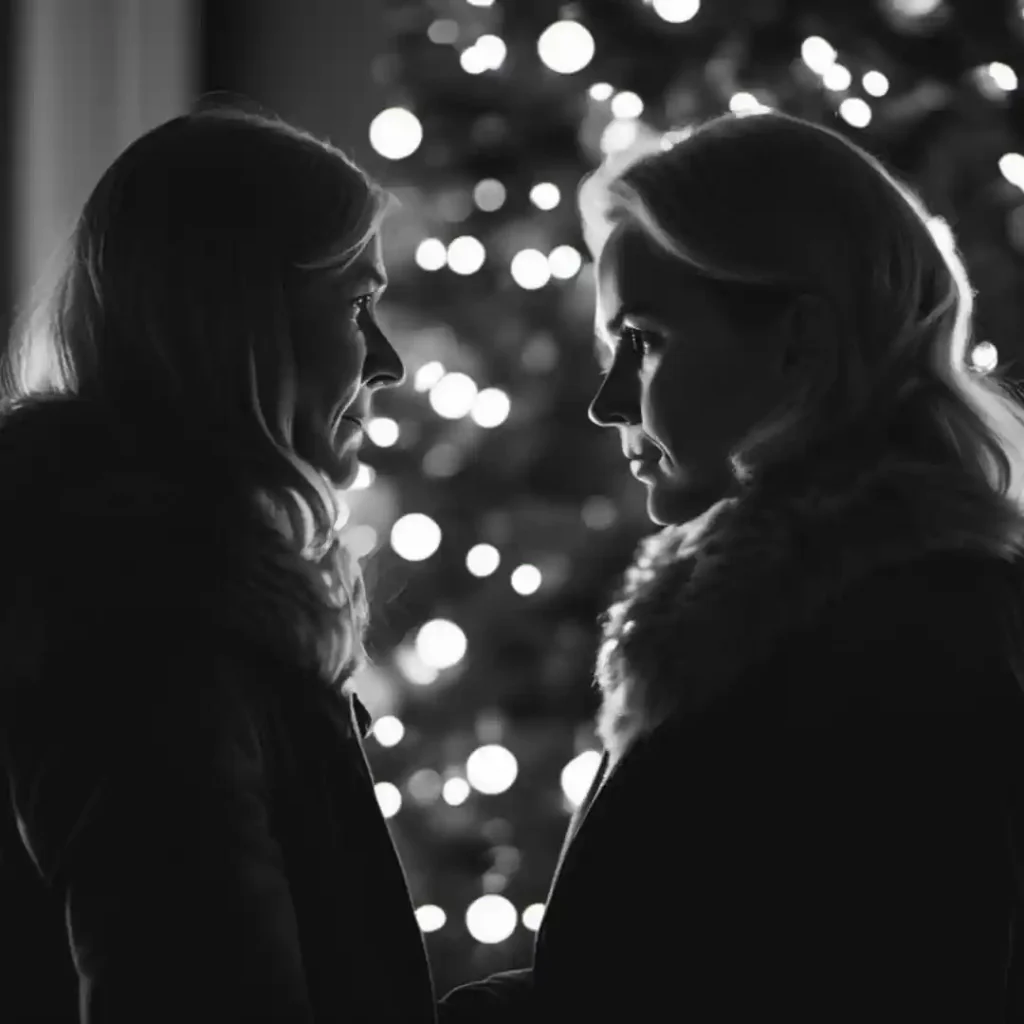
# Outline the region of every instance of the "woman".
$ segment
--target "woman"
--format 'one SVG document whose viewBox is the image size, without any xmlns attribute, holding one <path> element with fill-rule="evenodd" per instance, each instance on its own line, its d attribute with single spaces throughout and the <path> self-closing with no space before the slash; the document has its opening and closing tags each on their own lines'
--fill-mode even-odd
<svg viewBox="0 0 1024 1024">
<path fill-rule="evenodd" d="M 16 878 L 20 912 L 5 904 L 2 928 L 9 929 L 0 999 L 3 1021 L 79 1019 L 94 1024 L 180 1022 L 434 1021 L 434 996 L 422 939 L 361 746 L 368 718 L 345 682 L 362 662 L 366 601 L 358 565 L 338 542 L 336 491 L 353 480 L 361 430 L 374 390 L 402 382 L 405 367 L 377 324 L 374 307 L 385 282 L 378 230 L 387 199 L 340 151 L 279 121 L 253 113 L 208 108 L 166 123 L 131 145 L 106 172 L 83 208 L 47 322 L 14 343 L 3 367 L 0 524 L 6 541 L 2 616 L 4 753 L 12 801 L 5 818 L 5 879 Z"/>
<path fill-rule="evenodd" d="M 645 540 L 605 616 L 595 676 L 603 697 L 598 729 L 605 750 L 598 776 L 570 828 L 536 942 L 533 968 L 457 989 L 443 1000 L 442 1020 L 796 1022 L 1018 1021 L 1024 1018 L 1024 689 L 1022 685 L 1024 416 L 1005 388 L 967 366 L 972 324 L 972 290 L 953 246 L 931 232 L 925 208 L 872 158 L 835 133 L 783 114 L 714 119 L 671 147 L 584 183 L 580 205 L 597 272 L 597 316 L 607 372 L 590 411 L 594 423 L 615 429 L 660 530 Z"/>
</svg>

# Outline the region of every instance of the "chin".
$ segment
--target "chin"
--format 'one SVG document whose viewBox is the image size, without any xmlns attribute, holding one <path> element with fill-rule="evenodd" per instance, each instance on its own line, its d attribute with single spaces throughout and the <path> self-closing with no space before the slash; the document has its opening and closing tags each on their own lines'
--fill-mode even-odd
<svg viewBox="0 0 1024 1024">
<path fill-rule="evenodd" d="M 647 513 L 652 522 L 662 526 L 681 524 L 697 519 L 726 496 L 725 491 L 702 489 L 673 488 L 661 483 L 656 482 L 648 488 L 647 503 Z"/>
</svg>

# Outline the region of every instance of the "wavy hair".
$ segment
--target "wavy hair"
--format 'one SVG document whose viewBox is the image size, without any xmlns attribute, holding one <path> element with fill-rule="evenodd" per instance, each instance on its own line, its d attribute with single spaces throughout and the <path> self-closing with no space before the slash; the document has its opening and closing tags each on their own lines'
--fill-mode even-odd
<svg viewBox="0 0 1024 1024">
<path fill-rule="evenodd" d="M 296 358 L 290 329 L 295 289 L 308 275 L 343 270 L 373 238 L 391 198 L 338 148 L 262 110 L 205 100 L 191 112 L 160 125 L 131 144 L 102 175 L 77 219 L 51 282 L 20 316 L 0 360 L 0 414 L 9 415 L 53 402 L 88 402 L 124 431 L 166 444 L 178 459 L 203 461 L 255 499 L 298 557 L 288 561 L 296 618 L 292 632 L 307 638 L 311 632 L 334 653 L 327 658 L 333 679 L 368 658 L 363 642 L 369 612 L 359 564 L 337 541 L 338 499 L 327 478 L 296 453 L 293 435 L 297 399 Z"/>
<path fill-rule="evenodd" d="M 749 482 L 773 467 L 798 464 L 803 457 L 838 444 L 856 453 L 859 439 L 874 438 L 904 454 L 968 474 L 990 496 L 988 521 L 978 527 L 1020 550 L 1024 474 L 1024 411 L 1012 386 L 996 373 L 979 373 L 969 364 L 975 295 L 952 235 L 908 185 L 898 181 L 878 160 L 834 131 L 775 111 L 748 115 L 724 115 L 660 143 L 645 137 L 636 152 L 615 158 L 582 181 L 578 199 L 585 237 L 595 259 L 614 227 L 625 222 L 638 227 L 724 299 L 723 310 L 741 329 L 787 309 L 799 298 L 810 298 L 826 311 L 836 333 L 820 338 L 835 349 L 814 364 L 800 388 L 737 444 L 732 461 L 737 480 Z"/>
</svg>

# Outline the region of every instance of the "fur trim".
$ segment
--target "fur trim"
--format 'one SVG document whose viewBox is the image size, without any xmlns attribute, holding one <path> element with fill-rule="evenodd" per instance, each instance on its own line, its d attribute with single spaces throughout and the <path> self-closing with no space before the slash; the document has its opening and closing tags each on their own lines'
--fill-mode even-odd
<svg viewBox="0 0 1024 1024">
<path fill-rule="evenodd" d="M 1021 513 L 982 484 L 960 473 L 890 457 L 857 475 L 841 466 L 781 485 L 754 487 L 740 498 L 725 499 L 693 523 L 669 526 L 642 541 L 610 608 L 602 615 L 602 637 L 594 679 L 604 695 L 597 728 L 614 764 L 639 735 L 648 733 L 675 711 L 699 711 L 725 692 L 746 670 L 767 659 L 789 634 L 812 623 L 825 607 L 857 583 L 892 566 L 939 552 L 979 551 L 1010 561 L 1022 546 Z"/>
</svg>

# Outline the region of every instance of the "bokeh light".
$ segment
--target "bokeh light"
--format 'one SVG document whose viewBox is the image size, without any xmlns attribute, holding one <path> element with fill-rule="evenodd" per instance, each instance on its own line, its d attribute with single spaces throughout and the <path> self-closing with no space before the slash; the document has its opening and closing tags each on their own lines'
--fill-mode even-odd
<svg viewBox="0 0 1024 1024">
<path fill-rule="evenodd" d="M 489 795 L 494 795 L 504 792 L 512 786 L 518 774 L 518 763 L 513 754 L 500 744 L 488 744 L 478 748 L 471 753 L 466 763 L 466 777 L 471 786 L 479 792 Z"/>
<path fill-rule="evenodd" d="M 591 62 L 595 53 L 595 45 L 593 37 L 587 28 L 578 22 L 570 20 L 563 20 L 550 25 L 541 35 L 538 41 L 538 54 L 545 65 L 554 71 L 563 74 L 573 74 L 581 70 Z"/>
<path fill-rule="evenodd" d="M 505 941 L 514 931 L 518 922 L 518 914 L 509 900 L 499 894 L 487 894 L 475 900 L 468 908 L 466 914 L 466 927 L 474 939 L 483 944 L 495 944 Z"/>
<path fill-rule="evenodd" d="M 430 557 L 437 551 L 441 541 L 441 530 L 433 519 L 421 513 L 409 513 L 398 519 L 392 526 L 390 540 L 393 550 L 402 558 L 411 562 L 420 562 Z"/>
<path fill-rule="evenodd" d="M 463 631 L 453 622 L 439 618 L 430 621 L 421 626 L 416 637 L 415 646 L 417 654 L 425 664 L 440 671 L 453 667 L 464 657 L 467 649 L 467 639 Z"/>
<path fill-rule="evenodd" d="M 375 792 L 382 815 L 386 818 L 394 817 L 402 807 L 402 798 L 399 789 L 390 782 L 383 781 L 375 784 Z"/>
<path fill-rule="evenodd" d="M 649 0 L 654 12 L 665 21 L 672 24 L 682 24 L 691 20 L 697 15 L 700 9 L 700 0 Z"/>
<path fill-rule="evenodd" d="M 540 251 L 533 249 L 525 249 L 516 254 L 513 258 L 510 268 L 513 279 L 521 288 L 528 290 L 536 290 L 545 286 L 550 279 L 551 274 L 547 258 Z"/>
<path fill-rule="evenodd" d="M 380 112 L 370 124 L 369 135 L 371 145 L 381 155 L 390 160 L 399 160 L 407 158 L 418 149 L 423 139 L 423 131 L 421 123 L 411 111 L 401 107 L 393 107 Z"/>
</svg>

